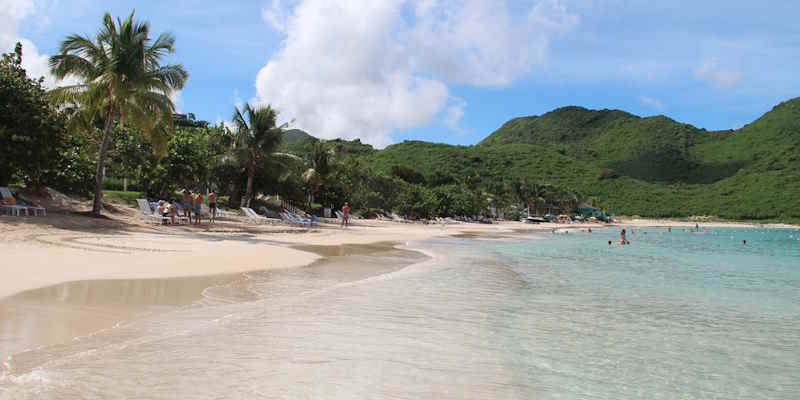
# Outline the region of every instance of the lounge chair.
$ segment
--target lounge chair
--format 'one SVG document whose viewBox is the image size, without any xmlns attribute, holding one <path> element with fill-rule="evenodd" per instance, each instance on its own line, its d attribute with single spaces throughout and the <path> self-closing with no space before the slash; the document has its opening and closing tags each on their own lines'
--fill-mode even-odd
<svg viewBox="0 0 800 400">
<path fill-rule="evenodd" d="M 405 223 L 409 223 L 410 222 L 406 219 L 402 218 L 398 215 L 395 213 L 391 213 L 391 215 L 392 221 L 397 222 Z"/>
<path fill-rule="evenodd" d="M 291 225 L 307 226 L 310 227 L 311 225 L 311 220 L 299 216 L 288 211 L 284 211 L 281 215 L 283 220 Z"/>
<path fill-rule="evenodd" d="M 20 202 L 14 197 L 8 187 L 0 187 L 0 195 L 5 201 L 10 200 L 14 204 L 3 204 L 2 208 L 13 215 L 20 216 L 20 212 L 25 212 L 26 217 L 32 212 L 35 217 L 40 213 L 44 216 L 46 216 L 46 209 L 42 207 L 30 206 Z"/>
<path fill-rule="evenodd" d="M 241 207 L 241 209 L 246 217 L 250 220 L 259 223 L 268 223 L 269 219 L 261 215 L 260 215 L 250 208 L 246 207 Z"/>
<path fill-rule="evenodd" d="M 137 199 L 137 203 L 140 209 L 141 216 L 148 218 L 152 220 L 157 220 L 161 223 L 165 223 L 169 221 L 169 217 L 166 217 L 159 215 L 153 211 L 150 206 L 146 199 Z"/>
</svg>

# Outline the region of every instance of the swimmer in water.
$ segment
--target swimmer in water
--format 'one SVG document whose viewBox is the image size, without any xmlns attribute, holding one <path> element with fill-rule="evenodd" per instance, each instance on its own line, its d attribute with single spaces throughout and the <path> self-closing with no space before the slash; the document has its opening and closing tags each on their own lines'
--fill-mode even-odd
<svg viewBox="0 0 800 400">
<path fill-rule="evenodd" d="M 745 245 L 747 244 L 746 240 L 742 240 L 742 244 Z"/>
<path fill-rule="evenodd" d="M 620 233 L 620 244 L 623 245 L 627 244 L 628 243 L 626 239 L 626 230 L 624 229 L 622 229 Z"/>
</svg>

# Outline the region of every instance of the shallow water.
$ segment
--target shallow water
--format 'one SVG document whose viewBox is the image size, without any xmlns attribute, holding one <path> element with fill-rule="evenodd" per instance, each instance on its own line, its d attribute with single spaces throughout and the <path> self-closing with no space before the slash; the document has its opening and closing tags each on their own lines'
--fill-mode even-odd
<svg viewBox="0 0 800 400">
<path fill-rule="evenodd" d="M 617 232 L 608 230 L 497 240 L 453 238 L 413 244 L 434 256 L 426 260 L 401 251 L 350 255 L 304 268 L 248 274 L 234 282 L 209 288 L 200 302 L 124 323 L 116 328 L 63 344 L 13 356 L 0 383 L 0 398 L 355 398 L 726 399 L 797 399 L 800 392 L 800 241 L 797 230 L 720 230 L 693 232 L 652 228 L 630 234 L 631 246 L 607 246 Z M 242 292 L 257 299 L 242 301 Z"/>
</svg>

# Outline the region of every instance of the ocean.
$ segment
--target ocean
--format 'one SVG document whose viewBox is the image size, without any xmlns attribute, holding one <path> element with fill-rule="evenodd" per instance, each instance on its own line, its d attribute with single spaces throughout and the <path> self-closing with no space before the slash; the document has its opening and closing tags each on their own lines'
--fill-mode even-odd
<svg viewBox="0 0 800 400">
<path fill-rule="evenodd" d="M 201 298 L 186 306 L 159 309 L 104 330 L 63 343 L 16 354 L 6 362 L 0 381 L 0 399 L 127 398 L 170 399 L 254 398 L 551 399 L 800 399 L 800 229 L 723 229 L 641 228 L 628 233 L 631 246 L 618 246 L 618 229 L 529 234 L 497 239 L 447 238 L 408 243 L 405 249 L 378 248 L 352 252 L 303 268 L 247 273 L 205 289 Z"/>
</svg>

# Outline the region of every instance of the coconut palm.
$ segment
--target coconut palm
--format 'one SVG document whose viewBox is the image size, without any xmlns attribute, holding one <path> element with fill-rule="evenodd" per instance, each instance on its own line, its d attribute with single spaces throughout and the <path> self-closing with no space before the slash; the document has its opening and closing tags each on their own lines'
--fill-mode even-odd
<svg viewBox="0 0 800 400">
<path fill-rule="evenodd" d="M 304 173 L 302 177 L 309 189 L 308 203 L 309 209 L 314 200 L 315 196 L 319 191 L 320 187 L 325 184 L 325 180 L 331 170 L 331 158 L 333 154 L 333 149 L 328 146 L 324 141 L 320 140 L 312 144 L 308 162 L 310 167 Z"/>
<path fill-rule="evenodd" d="M 111 132 L 115 123 L 127 123 L 137 128 L 150 138 L 163 134 L 172 128 L 172 116 L 174 105 L 170 98 L 172 91 L 182 89 L 188 76 L 182 65 L 161 65 L 162 59 L 168 54 L 174 52 L 175 37 L 165 32 L 152 41 L 149 32 L 149 23 L 134 20 L 134 10 L 125 20 L 117 19 L 116 24 L 109 13 L 105 13 L 101 28 L 94 38 L 76 34 L 68 36 L 61 44 L 59 54 L 51 57 L 49 61 L 51 72 L 59 79 L 70 77 L 77 79 L 77 84 L 61 87 L 50 91 L 53 99 L 73 111 L 75 123 L 88 129 L 102 120 L 104 132 L 103 140 L 98 157 L 95 192 L 92 212 L 99 216 L 102 204 L 102 183 L 105 158 L 111 141 Z"/>
<path fill-rule="evenodd" d="M 246 104 L 241 110 L 236 106 L 232 119 L 234 127 L 233 138 L 233 147 L 230 162 L 240 167 L 247 175 L 247 179 L 245 196 L 241 201 L 241 205 L 249 206 L 254 194 L 253 187 L 256 174 L 262 168 L 280 168 L 284 166 L 283 160 L 301 160 L 296 156 L 275 151 L 281 146 L 283 138 L 283 129 L 289 124 L 277 125 L 278 112 L 271 105 L 254 107 Z"/>
</svg>

